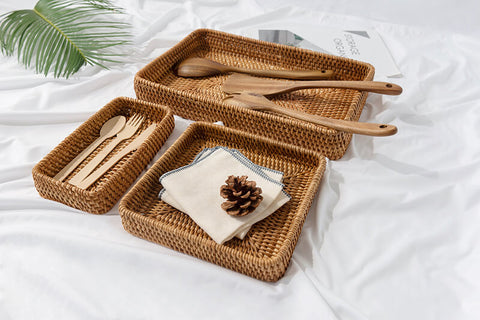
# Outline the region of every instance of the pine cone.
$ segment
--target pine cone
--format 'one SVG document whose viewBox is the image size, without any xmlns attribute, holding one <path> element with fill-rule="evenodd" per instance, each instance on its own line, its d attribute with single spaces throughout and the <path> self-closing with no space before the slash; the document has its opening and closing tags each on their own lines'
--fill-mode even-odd
<svg viewBox="0 0 480 320">
<path fill-rule="evenodd" d="M 240 177 L 231 175 L 225 182 L 227 184 L 220 187 L 220 195 L 227 200 L 221 205 L 222 209 L 232 216 L 243 216 L 253 212 L 263 199 L 263 196 L 259 195 L 262 193 L 262 189 L 256 186 L 256 182 L 247 180 L 248 176 L 242 176 Z"/>
</svg>

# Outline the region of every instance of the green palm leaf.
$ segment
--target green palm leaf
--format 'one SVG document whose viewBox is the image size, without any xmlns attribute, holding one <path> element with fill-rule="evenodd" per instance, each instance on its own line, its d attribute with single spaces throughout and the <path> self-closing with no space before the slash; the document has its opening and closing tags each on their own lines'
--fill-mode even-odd
<svg viewBox="0 0 480 320">
<path fill-rule="evenodd" d="M 79 70 L 82 66 L 87 64 L 100 66 L 106 68 L 105 62 L 119 62 L 116 58 L 119 54 L 114 54 L 111 49 L 116 46 L 126 44 L 130 36 L 128 32 L 124 31 L 129 25 L 121 22 L 106 20 L 111 16 L 122 12 L 120 8 L 115 7 L 108 0 L 39 0 L 33 10 L 20 10 L 11 12 L 3 16 L 0 22 L 0 43 L 2 54 L 11 55 L 17 52 L 18 60 L 28 67 L 34 65 L 37 72 L 47 74 L 52 70 L 55 77 L 68 77 Z"/>
</svg>

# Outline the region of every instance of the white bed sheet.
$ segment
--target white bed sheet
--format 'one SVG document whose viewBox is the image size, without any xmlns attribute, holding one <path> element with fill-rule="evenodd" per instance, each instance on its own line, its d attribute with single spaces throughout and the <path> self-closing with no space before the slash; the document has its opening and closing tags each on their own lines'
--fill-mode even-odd
<svg viewBox="0 0 480 320">
<path fill-rule="evenodd" d="M 124 1 L 117 2 L 127 9 L 127 18 L 134 26 L 134 49 L 129 54 L 129 61 L 106 70 L 88 66 L 70 80 L 46 78 L 18 65 L 15 58 L 0 57 L 0 319 L 298 319 L 480 319 L 480 76 L 479 6 L 476 1 L 385 2 L 381 1 L 252 1 Z M 87 214 L 55 202 L 42 199 L 34 189 L 31 173 L 33 166 L 65 137 L 103 105 L 117 96 L 134 96 L 133 77 L 139 69 L 197 28 L 206 27 L 241 34 L 252 28 L 290 26 L 300 28 L 338 27 L 348 29 L 375 28 L 383 38 L 404 76 L 393 80 L 405 89 L 399 97 L 370 95 L 361 117 L 362 121 L 391 123 L 399 127 L 399 134 L 385 139 L 355 135 L 347 152 L 341 160 L 329 161 L 320 189 L 310 211 L 285 277 L 275 283 L 265 283 L 132 236 L 123 230 L 117 207 L 102 216 Z M 33 7 L 35 1 L 8 1 L 0 3 L 0 14 L 15 9 Z M 189 122 L 177 118 L 175 132 L 156 158 L 184 131 Z"/>
</svg>

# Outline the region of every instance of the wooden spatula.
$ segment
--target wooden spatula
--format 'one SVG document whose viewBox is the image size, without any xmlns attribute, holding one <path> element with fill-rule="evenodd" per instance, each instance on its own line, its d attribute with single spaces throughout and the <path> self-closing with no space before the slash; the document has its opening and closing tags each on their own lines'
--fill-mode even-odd
<svg viewBox="0 0 480 320">
<path fill-rule="evenodd" d="M 270 111 L 286 115 L 298 119 L 325 126 L 334 129 L 350 133 L 352 133 L 373 136 L 387 136 L 395 134 L 397 130 L 396 126 L 385 124 L 367 123 L 350 121 L 335 119 L 313 115 L 298 111 L 281 107 L 261 95 L 246 92 L 238 94 L 233 94 L 225 98 L 224 101 L 240 107 L 248 108 L 253 110 Z"/>
<path fill-rule="evenodd" d="M 372 81 L 332 81 L 328 80 L 318 81 L 285 81 L 255 77 L 247 75 L 235 73 L 228 78 L 223 85 L 223 91 L 229 94 L 247 92 L 260 94 L 265 96 L 285 93 L 301 89 L 320 88 L 331 88 L 350 89 L 392 95 L 399 95 L 402 91 L 401 87 L 392 83 Z"/>
</svg>

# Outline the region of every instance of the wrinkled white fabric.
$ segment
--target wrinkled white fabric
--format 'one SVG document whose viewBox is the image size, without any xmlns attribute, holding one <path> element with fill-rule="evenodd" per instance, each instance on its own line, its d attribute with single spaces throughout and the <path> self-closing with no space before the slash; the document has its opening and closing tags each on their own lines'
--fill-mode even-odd
<svg viewBox="0 0 480 320">
<path fill-rule="evenodd" d="M 15 58 L 0 56 L 0 319 L 7 319 L 303 319 L 476 320 L 480 318 L 480 157 L 480 54 L 478 1 L 350 1 L 297 1 L 213 0 L 183 1 L 116 1 L 127 10 L 126 20 L 133 24 L 134 46 L 127 54 L 126 62 L 107 70 L 87 66 L 69 80 L 36 75 L 17 63 Z M 205 27 L 241 34 L 248 29 L 265 27 L 302 28 L 338 27 L 356 30 L 372 27 L 381 35 L 404 77 L 396 79 L 376 79 L 398 83 L 405 91 L 398 97 L 370 94 L 361 121 L 392 123 L 400 129 L 393 137 L 376 138 L 355 135 L 343 159 L 328 162 L 327 169 L 304 226 L 285 277 L 276 283 L 265 283 L 132 236 L 123 230 L 117 206 L 103 216 L 91 215 L 39 197 L 33 185 L 30 169 L 45 155 L 100 107 L 117 96 L 134 96 L 133 77 L 140 68 L 175 44 L 194 29 Z M 0 2 L 0 13 L 33 6 L 36 1 L 26 0 Z M 155 159 L 186 129 L 187 121 L 177 118 L 175 132 Z"/>
</svg>

